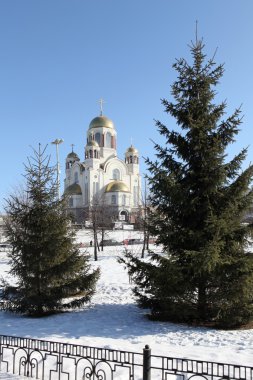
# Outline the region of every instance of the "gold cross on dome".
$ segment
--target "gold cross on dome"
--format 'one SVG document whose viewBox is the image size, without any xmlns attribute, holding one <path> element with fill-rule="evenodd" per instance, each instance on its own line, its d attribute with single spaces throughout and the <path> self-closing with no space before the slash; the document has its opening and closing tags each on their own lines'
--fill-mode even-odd
<svg viewBox="0 0 253 380">
<path fill-rule="evenodd" d="M 100 106 L 100 116 L 104 115 L 103 114 L 103 105 L 105 102 L 101 97 L 98 102 L 99 102 Z"/>
</svg>

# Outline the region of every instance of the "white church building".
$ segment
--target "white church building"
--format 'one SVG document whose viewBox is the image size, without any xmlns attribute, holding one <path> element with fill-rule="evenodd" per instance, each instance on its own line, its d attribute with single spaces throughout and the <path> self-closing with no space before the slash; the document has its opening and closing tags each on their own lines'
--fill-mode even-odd
<svg viewBox="0 0 253 380">
<path fill-rule="evenodd" d="M 94 118 L 90 123 L 87 133 L 87 140 L 84 149 L 84 156 L 82 161 L 73 150 L 68 155 L 66 159 L 64 186 L 64 193 L 68 199 L 68 210 L 74 217 L 76 223 L 83 223 L 89 211 L 95 203 L 99 203 L 113 210 L 114 222 L 133 223 L 142 205 L 141 188 L 141 176 L 139 170 L 139 157 L 138 150 L 132 145 L 126 149 L 124 160 L 117 157 L 117 133 L 114 124 L 110 119 L 103 115 L 101 110 L 100 116 Z"/>
</svg>

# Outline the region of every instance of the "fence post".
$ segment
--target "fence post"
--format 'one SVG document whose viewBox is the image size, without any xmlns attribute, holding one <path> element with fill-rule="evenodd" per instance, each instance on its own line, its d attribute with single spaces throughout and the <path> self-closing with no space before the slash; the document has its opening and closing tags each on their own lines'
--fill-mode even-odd
<svg viewBox="0 0 253 380">
<path fill-rule="evenodd" d="M 143 350 L 143 380 L 151 380 L 151 350 L 149 346 L 150 345 L 145 345 L 145 347 Z"/>
</svg>

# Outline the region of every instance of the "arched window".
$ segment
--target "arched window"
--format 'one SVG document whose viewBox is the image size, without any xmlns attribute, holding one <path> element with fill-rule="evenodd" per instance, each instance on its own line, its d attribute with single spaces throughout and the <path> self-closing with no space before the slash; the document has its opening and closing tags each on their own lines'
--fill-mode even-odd
<svg viewBox="0 0 253 380">
<path fill-rule="evenodd" d="M 105 145 L 106 147 L 111 148 L 111 137 L 112 137 L 110 132 L 107 132 L 106 136 L 106 140 Z"/>
<path fill-rule="evenodd" d="M 116 195 L 112 195 L 111 198 L 111 203 L 112 205 L 116 205 Z"/>
<path fill-rule="evenodd" d="M 73 207 L 73 199 L 71 196 L 69 199 L 69 207 Z"/>
<path fill-rule="evenodd" d="M 119 220 L 124 221 L 128 221 L 128 215 L 127 211 L 124 210 L 120 212 L 119 216 Z"/>
<path fill-rule="evenodd" d="M 77 183 L 78 183 L 78 174 L 76 171 L 74 174 L 74 182 Z"/>
<path fill-rule="evenodd" d="M 114 149 L 116 149 L 116 140 L 115 136 L 112 136 L 111 139 L 111 147 Z"/>
<path fill-rule="evenodd" d="M 113 173 L 113 180 L 120 180 L 120 173 L 119 169 L 114 169 L 112 175 Z"/>
<path fill-rule="evenodd" d="M 101 142 L 101 136 L 99 132 L 98 131 L 95 135 L 95 140 L 100 146 Z"/>
<path fill-rule="evenodd" d="M 124 193 L 122 196 L 122 206 L 125 206 L 126 204 L 126 196 Z"/>
</svg>

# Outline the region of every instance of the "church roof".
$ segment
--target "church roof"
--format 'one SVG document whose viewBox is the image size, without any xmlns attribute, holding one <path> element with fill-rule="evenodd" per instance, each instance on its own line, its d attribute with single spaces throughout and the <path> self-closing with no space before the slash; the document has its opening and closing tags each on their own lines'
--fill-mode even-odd
<svg viewBox="0 0 253 380">
<path fill-rule="evenodd" d="M 89 128 L 90 129 L 100 127 L 104 127 L 112 129 L 114 129 L 114 125 L 111 119 L 107 118 L 107 117 L 102 115 L 102 116 L 95 117 L 90 123 Z"/>
<path fill-rule="evenodd" d="M 80 185 L 76 183 L 75 183 L 71 185 L 65 189 L 64 194 L 67 195 L 82 195 L 82 191 Z"/>
<path fill-rule="evenodd" d="M 129 153 L 138 153 L 138 151 L 132 144 L 127 150 L 126 152 Z"/>
<path fill-rule="evenodd" d="M 73 152 L 70 152 L 67 156 L 67 158 L 71 158 L 77 161 L 80 161 L 80 159 L 76 153 L 72 151 Z"/>
<path fill-rule="evenodd" d="M 105 192 L 129 192 L 128 186 L 123 182 L 121 181 L 114 181 L 107 184 L 107 186 L 105 188 Z"/>
</svg>

